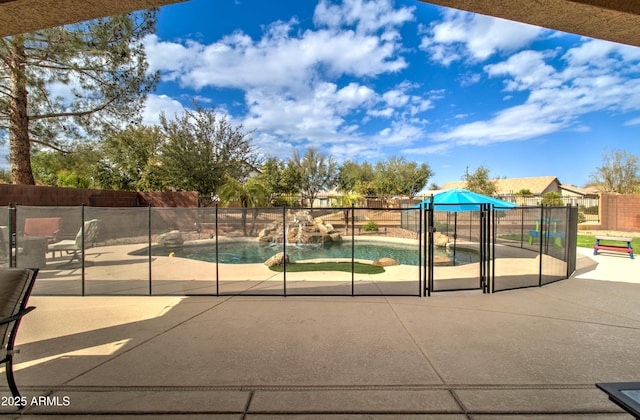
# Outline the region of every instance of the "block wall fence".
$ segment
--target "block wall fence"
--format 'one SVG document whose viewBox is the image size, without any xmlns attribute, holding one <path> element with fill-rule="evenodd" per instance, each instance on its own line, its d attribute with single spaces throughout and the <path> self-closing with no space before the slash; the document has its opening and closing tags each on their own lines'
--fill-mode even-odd
<svg viewBox="0 0 640 420">
<path fill-rule="evenodd" d="M 198 207 L 198 192 L 134 192 L 103 190 L 24 185 L 0 184 L 0 206 L 7 206 L 11 203 L 26 206 L 74 206 L 85 205 L 97 207 L 145 207 L 149 205 L 153 207 L 165 207 L 188 208 Z"/>
<path fill-rule="evenodd" d="M 599 211 L 600 219 L 600 229 L 605 230 L 609 230 L 635 232 L 640 232 L 640 194 L 616 194 L 604 193 L 600 195 Z"/>
</svg>

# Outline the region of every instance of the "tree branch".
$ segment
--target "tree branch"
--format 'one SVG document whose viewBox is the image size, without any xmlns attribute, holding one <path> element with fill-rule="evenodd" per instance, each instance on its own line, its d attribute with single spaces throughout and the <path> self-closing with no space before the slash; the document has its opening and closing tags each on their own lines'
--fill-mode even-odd
<svg viewBox="0 0 640 420">
<path fill-rule="evenodd" d="M 52 144 L 38 140 L 34 139 L 29 140 L 33 143 L 39 144 L 57 151 L 60 152 L 64 154 L 68 154 L 69 152 L 58 147 Z"/>
<path fill-rule="evenodd" d="M 30 120 L 37 120 L 53 118 L 70 117 L 75 117 L 88 115 L 104 109 L 108 107 L 111 103 L 115 101 L 115 98 L 101 105 L 89 110 L 74 112 L 51 113 L 38 115 L 34 115 L 29 117 Z"/>
</svg>

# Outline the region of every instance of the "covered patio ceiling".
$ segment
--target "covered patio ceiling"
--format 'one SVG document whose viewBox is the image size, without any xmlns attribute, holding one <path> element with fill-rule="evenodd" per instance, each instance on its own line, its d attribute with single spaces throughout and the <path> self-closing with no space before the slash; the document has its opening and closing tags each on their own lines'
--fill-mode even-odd
<svg viewBox="0 0 640 420">
<path fill-rule="evenodd" d="M 620 0 L 420 0 L 425 2 L 448 7 L 535 25 L 552 29 L 636 46 L 640 46 L 640 1 Z"/>
<path fill-rule="evenodd" d="M 577 34 L 633 45 L 640 47 L 640 1 L 619 0 L 425 0 L 419 0 L 434 4 L 517 21 Z M 188 0 L 6 0 L 0 0 L 0 37 L 116 14 L 177 3 Z"/>
<path fill-rule="evenodd" d="M 41 29 L 72 23 L 139 10 L 162 6 L 182 2 L 187 0 L 0 0 L 0 37 L 35 31 Z"/>
</svg>

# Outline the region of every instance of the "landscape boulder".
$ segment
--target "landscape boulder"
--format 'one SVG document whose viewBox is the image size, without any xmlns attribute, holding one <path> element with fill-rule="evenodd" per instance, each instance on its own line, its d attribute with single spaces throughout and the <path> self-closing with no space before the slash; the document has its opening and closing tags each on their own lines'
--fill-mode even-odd
<svg viewBox="0 0 640 420">
<path fill-rule="evenodd" d="M 169 248 L 178 247 L 182 246 L 184 243 L 184 239 L 180 231 L 175 230 L 161 234 L 158 240 L 159 244 Z"/>
<path fill-rule="evenodd" d="M 289 256 L 285 254 L 283 253 L 285 252 L 280 252 L 266 260 L 264 264 L 268 267 L 272 267 L 282 265 L 290 262 Z"/>
<path fill-rule="evenodd" d="M 433 262 L 434 266 L 446 266 L 451 265 L 452 261 L 450 257 L 443 255 L 437 255 L 439 256 L 434 256 Z"/>
<path fill-rule="evenodd" d="M 374 264 L 371 265 L 377 266 L 384 267 L 400 265 L 400 263 L 394 259 L 392 258 L 387 257 L 383 257 L 372 263 Z"/>
<path fill-rule="evenodd" d="M 434 235 L 434 245 L 440 247 L 446 247 L 449 242 L 451 242 L 451 240 L 448 236 L 443 234 L 439 232 L 435 232 Z"/>
</svg>

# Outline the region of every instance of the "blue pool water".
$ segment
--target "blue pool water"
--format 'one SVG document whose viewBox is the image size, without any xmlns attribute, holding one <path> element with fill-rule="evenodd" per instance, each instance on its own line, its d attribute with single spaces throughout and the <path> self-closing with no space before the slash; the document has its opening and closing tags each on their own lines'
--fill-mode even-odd
<svg viewBox="0 0 640 420">
<path fill-rule="evenodd" d="M 272 256 L 283 250 L 281 243 L 276 246 L 255 242 L 237 242 L 233 243 L 220 243 L 218 249 L 219 263 L 233 264 L 262 263 Z M 419 265 L 419 246 L 407 246 L 395 244 L 360 243 L 356 242 L 354 254 L 355 259 L 376 260 L 383 257 L 390 257 L 405 265 Z M 352 250 L 350 241 L 337 244 L 309 245 L 287 245 L 286 251 L 292 261 L 297 261 L 316 258 L 351 258 Z M 215 244 L 203 246 L 184 247 L 173 250 L 176 257 L 180 257 L 209 262 L 216 262 Z M 456 253 L 456 265 L 468 264 L 479 260 L 477 252 L 458 249 Z M 452 258 L 452 253 L 440 248 L 436 248 L 435 255 L 446 255 Z M 165 255 L 167 251 L 160 247 L 152 252 L 157 255 Z"/>
</svg>

